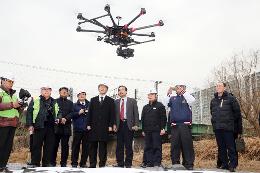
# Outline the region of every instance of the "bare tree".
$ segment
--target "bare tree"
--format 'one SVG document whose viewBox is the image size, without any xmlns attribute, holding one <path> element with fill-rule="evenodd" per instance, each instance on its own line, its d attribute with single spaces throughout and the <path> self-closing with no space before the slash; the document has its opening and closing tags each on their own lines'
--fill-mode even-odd
<svg viewBox="0 0 260 173">
<path fill-rule="evenodd" d="M 225 61 L 218 67 L 214 69 L 213 73 L 213 77 L 211 81 L 215 83 L 218 81 L 222 81 L 227 83 L 227 86 L 230 92 L 232 92 L 239 102 L 241 107 L 242 117 L 249 122 L 250 126 L 253 127 L 257 135 L 260 136 L 260 129 L 258 121 L 258 118 L 260 110 L 260 72 L 258 68 L 260 61 L 260 51 L 258 50 L 245 55 L 243 52 L 239 54 L 235 54 L 231 59 Z"/>
</svg>

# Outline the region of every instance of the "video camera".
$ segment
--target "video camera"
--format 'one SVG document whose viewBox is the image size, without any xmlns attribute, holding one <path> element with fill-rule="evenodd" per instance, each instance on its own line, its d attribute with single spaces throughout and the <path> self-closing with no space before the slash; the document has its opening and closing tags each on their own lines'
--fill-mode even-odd
<svg viewBox="0 0 260 173">
<path fill-rule="evenodd" d="M 19 103 L 22 107 L 27 107 L 28 105 L 27 100 L 28 102 L 28 100 L 31 96 L 31 94 L 26 90 L 22 88 L 21 88 L 19 92 L 19 100 L 20 98 Z"/>
<path fill-rule="evenodd" d="M 124 57 L 126 59 L 130 58 L 128 57 L 133 57 L 134 55 L 134 49 L 127 48 L 123 49 L 121 48 L 123 47 L 119 47 L 117 50 L 117 55 L 120 56 Z"/>
</svg>

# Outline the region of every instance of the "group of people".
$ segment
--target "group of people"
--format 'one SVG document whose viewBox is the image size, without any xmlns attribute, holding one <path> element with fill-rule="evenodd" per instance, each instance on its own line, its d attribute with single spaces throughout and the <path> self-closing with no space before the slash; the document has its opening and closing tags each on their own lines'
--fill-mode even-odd
<svg viewBox="0 0 260 173">
<path fill-rule="evenodd" d="M 171 155 L 172 165 L 181 164 L 188 170 L 193 170 L 195 157 L 191 130 L 192 120 L 192 111 L 191 107 L 195 100 L 193 96 L 187 92 L 185 84 L 179 84 L 169 88 L 167 95 L 168 99 L 168 106 L 158 101 L 158 95 L 156 90 L 152 89 L 147 93 L 148 97 L 148 103 L 143 107 L 141 115 L 141 128 L 139 125 L 139 112 L 136 100 L 127 96 L 127 87 L 122 85 L 118 87 L 118 94 L 119 98 L 115 100 L 107 95 L 108 86 L 103 83 L 98 85 L 98 95 L 92 98 L 88 101 L 84 90 L 77 92 L 78 101 L 74 103 L 68 99 L 68 88 L 62 86 L 59 90 L 60 97 L 57 100 L 51 97 L 52 88 L 48 86 L 41 87 L 41 92 L 40 96 L 32 99 L 27 109 L 26 120 L 26 124 L 30 133 L 30 141 L 31 161 L 28 166 L 31 167 L 52 167 L 57 165 L 56 161 L 58 149 L 61 142 L 61 155 L 60 166 L 66 167 L 69 154 L 69 140 L 71 135 L 73 136 L 71 150 L 71 167 L 96 168 L 97 164 L 97 152 L 99 157 L 98 167 L 105 167 L 107 160 L 107 145 L 109 138 L 109 133 L 117 133 L 116 159 L 117 163 L 114 167 L 122 167 L 131 168 L 133 157 L 133 145 L 134 132 L 141 129 L 144 137 L 144 151 L 142 167 L 162 167 L 162 136 L 166 133 L 167 119 L 166 107 L 170 107 L 168 122 L 170 123 L 171 143 Z M 212 123 L 215 134 L 218 147 L 218 158 L 217 167 L 223 169 L 229 169 L 232 173 L 238 165 L 238 157 L 234 140 L 242 135 L 242 120 L 239 105 L 235 97 L 226 91 L 224 82 L 217 83 L 216 92 L 210 104 L 210 110 L 212 117 Z M 19 114 L 23 111 L 23 107 L 19 103 L 14 90 L 12 89 L 14 82 L 14 77 L 10 74 L 1 76 L 0 99 L 0 172 L 4 172 L 8 170 L 7 165 L 12 148 L 15 131 L 19 121 Z M 81 149 L 81 158 L 79 162 L 80 147 Z M 73 133 L 71 130 L 71 124 L 73 128 Z M 182 154 L 182 164 L 180 157 Z M 89 158 L 89 164 L 86 163 Z"/>
</svg>

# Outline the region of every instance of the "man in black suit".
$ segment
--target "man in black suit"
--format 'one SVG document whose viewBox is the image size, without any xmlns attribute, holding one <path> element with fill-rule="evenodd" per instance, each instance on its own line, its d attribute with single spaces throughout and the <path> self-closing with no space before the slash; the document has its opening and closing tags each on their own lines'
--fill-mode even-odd
<svg viewBox="0 0 260 173">
<path fill-rule="evenodd" d="M 95 168 L 97 163 L 97 148 L 99 148 L 99 167 L 105 167 L 107 159 L 107 143 L 109 136 L 109 132 L 112 132 L 112 128 L 115 123 L 115 108 L 114 99 L 106 95 L 106 94 L 108 90 L 108 86 L 105 84 L 100 84 L 98 87 L 99 92 L 98 96 L 94 97 L 90 100 L 89 111 L 89 119 L 88 123 L 87 128 L 89 131 L 90 153 L 89 151 L 90 163 L 90 168 Z"/>
<path fill-rule="evenodd" d="M 117 165 L 114 166 L 117 167 L 122 167 L 131 168 L 132 164 L 133 156 L 133 151 L 132 146 L 133 140 L 134 130 L 137 131 L 138 130 L 139 116 L 137 104 L 136 100 L 132 98 L 127 97 L 127 87 L 123 86 L 119 86 L 118 90 L 118 94 L 120 97 L 119 99 L 115 100 L 116 116 L 116 126 L 114 126 L 114 131 L 117 132 L 117 144 L 116 153 Z M 126 151 L 126 157 L 124 161 L 124 158 L 124 146 Z"/>
</svg>

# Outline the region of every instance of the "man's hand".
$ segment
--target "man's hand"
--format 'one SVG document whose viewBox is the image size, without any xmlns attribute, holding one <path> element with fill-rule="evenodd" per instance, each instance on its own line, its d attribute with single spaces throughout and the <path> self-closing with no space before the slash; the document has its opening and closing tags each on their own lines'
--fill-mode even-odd
<svg viewBox="0 0 260 173">
<path fill-rule="evenodd" d="M 67 120 L 65 119 L 67 118 L 62 118 L 61 121 L 62 124 L 65 124 Z"/>
<path fill-rule="evenodd" d="M 33 126 L 29 126 L 28 131 L 29 129 L 30 134 L 33 134 L 34 132 L 34 127 Z"/>
<path fill-rule="evenodd" d="M 117 126 L 115 125 L 113 125 L 113 131 L 116 132 L 117 132 Z"/>
<path fill-rule="evenodd" d="M 17 109 L 16 108 L 22 107 L 21 106 L 18 101 L 14 102 L 13 101 L 13 106 L 12 104 L 13 108 Z"/>
<path fill-rule="evenodd" d="M 87 130 L 91 130 L 91 126 L 87 126 Z"/>
<path fill-rule="evenodd" d="M 80 115 L 84 113 L 84 109 L 80 109 L 79 114 Z"/>
<path fill-rule="evenodd" d="M 113 131 L 112 127 L 108 127 L 108 131 L 110 132 Z"/>
<path fill-rule="evenodd" d="M 170 87 L 167 92 L 167 96 L 170 96 L 171 95 L 173 90 L 172 87 Z"/>
<path fill-rule="evenodd" d="M 165 130 L 163 128 L 160 132 L 160 134 L 161 136 L 165 134 Z"/>
<path fill-rule="evenodd" d="M 142 132 L 142 136 L 145 136 L 145 134 L 146 133 Z"/>
<path fill-rule="evenodd" d="M 134 126 L 133 125 L 132 130 L 137 131 L 138 131 L 138 126 Z"/>
</svg>

